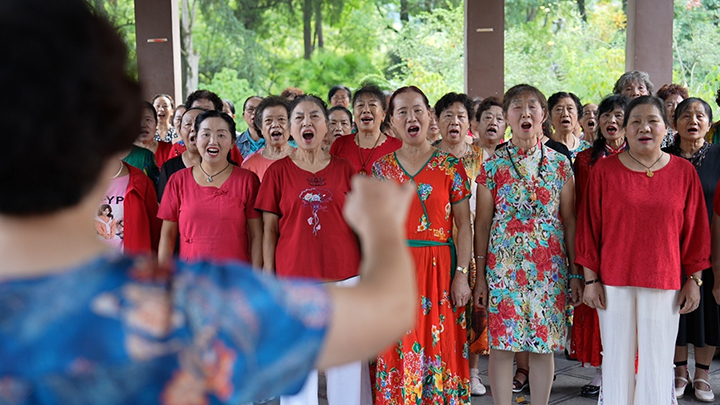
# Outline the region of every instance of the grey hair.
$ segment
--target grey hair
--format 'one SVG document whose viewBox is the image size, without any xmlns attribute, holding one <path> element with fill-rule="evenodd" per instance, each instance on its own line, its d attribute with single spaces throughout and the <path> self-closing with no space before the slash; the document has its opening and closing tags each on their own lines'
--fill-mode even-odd
<svg viewBox="0 0 720 405">
<path fill-rule="evenodd" d="M 654 86 L 650 79 L 648 72 L 634 70 L 627 72 L 620 76 L 620 77 L 615 84 L 613 91 L 614 94 L 620 94 L 625 86 L 629 83 L 638 82 L 644 82 L 649 94 L 653 93 Z"/>
</svg>

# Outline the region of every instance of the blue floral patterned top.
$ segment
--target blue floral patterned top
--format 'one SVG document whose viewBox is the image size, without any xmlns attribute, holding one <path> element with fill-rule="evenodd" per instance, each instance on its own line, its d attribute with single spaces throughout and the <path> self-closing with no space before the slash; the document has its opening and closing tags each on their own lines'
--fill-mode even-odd
<svg viewBox="0 0 720 405">
<path fill-rule="evenodd" d="M 99 257 L 82 266 L 43 277 L 0 282 L 0 404 L 56 403 L 61 404 L 199 404 L 240 403 L 298 391 L 315 363 L 330 319 L 330 302 L 324 287 L 307 283 L 283 283 L 239 265 L 179 264 L 173 275 L 122 257 Z"/>
</svg>

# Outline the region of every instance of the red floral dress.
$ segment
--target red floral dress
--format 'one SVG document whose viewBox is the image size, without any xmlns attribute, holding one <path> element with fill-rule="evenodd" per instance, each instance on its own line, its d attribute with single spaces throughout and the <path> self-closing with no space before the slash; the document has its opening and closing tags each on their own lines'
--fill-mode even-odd
<svg viewBox="0 0 720 405">
<path fill-rule="evenodd" d="M 559 217 L 560 193 L 565 184 L 573 175 L 570 163 L 565 156 L 541 144 L 524 152 L 510 142 L 484 163 L 476 182 L 489 189 L 493 196 L 495 204 L 487 255 L 486 274 L 489 291 L 488 314 L 489 347 L 493 349 L 517 352 L 550 353 L 563 349 L 566 305 L 568 288 L 568 272 L 563 227 Z"/>
<path fill-rule="evenodd" d="M 398 161 L 394 153 L 382 157 L 373 165 L 373 175 L 378 178 L 393 179 L 402 183 L 412 181 L 417 187 L 418 197 L 412 203 L 407 224 L 407 233 L 410 244 L 425 244 L 431 246 L 413 247 L 411 251 L 415 262 L 419 297 L 416 325 L 399 342 L 378 356 L 375 393 L 376 405 L 417 404 L 470 404 L 468 349 L 466 325 L 465 308 L 453 308 L 449 294 L 451 283 L 451 251 L 450 247 L 453 223 L 452 205 L 470 197 L 469 183 L 463 167 L 459 160 L 448 153 L 437 150 L 418 173 L 411 175 L 406 172 Z"/>
<path fill-rule="evenodd" d="M 570 351 L 571 355 L 584 365 L 599 367 L 602 363 L 602 346 L 597 311 L 583 303 L 574 309 L 574 323 Z M 586 192 L 590 172 L 595 162 L 592 162 L 592 147 L 578 154 L 575 161 L 576 191 L 576 212 L 578 211 L 581 202 Z M 597 160 L 620 153 L 628 147 L 624 142 L 621 147 L 616 150 L 607 145 L 604 152 Z"/>
</svg>

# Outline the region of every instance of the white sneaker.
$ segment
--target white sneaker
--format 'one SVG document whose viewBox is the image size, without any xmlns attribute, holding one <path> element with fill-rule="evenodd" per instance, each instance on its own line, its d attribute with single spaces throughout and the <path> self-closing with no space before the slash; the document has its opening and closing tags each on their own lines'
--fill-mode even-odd
<svg viewBox="0 0 720 405">
<path fill-rule="evenodd" d="M 486 394 L 486 387 L 483 385 L 479 375 L 479 371 L 475 369 L 471 369 L 471 376 L 470 380 L 471 396 L 481 396 Z"/>
</svg>

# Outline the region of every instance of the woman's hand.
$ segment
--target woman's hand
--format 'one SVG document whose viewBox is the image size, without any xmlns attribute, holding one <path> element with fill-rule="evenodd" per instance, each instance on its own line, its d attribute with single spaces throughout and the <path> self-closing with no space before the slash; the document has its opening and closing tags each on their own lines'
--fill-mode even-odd
<svg viewBox="0 0 720 405">
<path fill-rule="evenodd" d="M 574 306 L 580 305 L 583 301 L 583 297 L 584 283 L 581 279 L 575 278 L 571 278 L 570 283 L 571 295 L 571 299 L 570 304 Z"/>
<path fill-rule="evenodd" d="M 688 278 L 685 283 L 679 295 L 678 301 L 678 305 L 681 306 L 679 314 L 686 314 L 691 312 L 695 310 L 699 306 L 700 300 L 700 286 L 698 286 L 695 280 Z"/>
<path fill-rule="evenodd" d="M 485 279 L 478 278 L 475 285 L 473 292 L 473 303 L 475 307 L 483 309 L 483 308 L 487 308 L 488 302 L 488 298 L 489 290 Z"/>
<path fill-rule="evenodd" d="M 470 301 L 471 297 L 471 292 L 468 281 L 468 275 L 457 272 L 452 282 L 450 293 L 453 304 L 456 307 L 462 307 L 466 305 Z"/>
<path fill-rule="evenodd" d="M 605 309 L 605 297 L 603 285 L 599 282 L 598 282 L 585 286 L 583 296 L 583 302 L 591 308 L 596 309 Z"/>
</svg>

